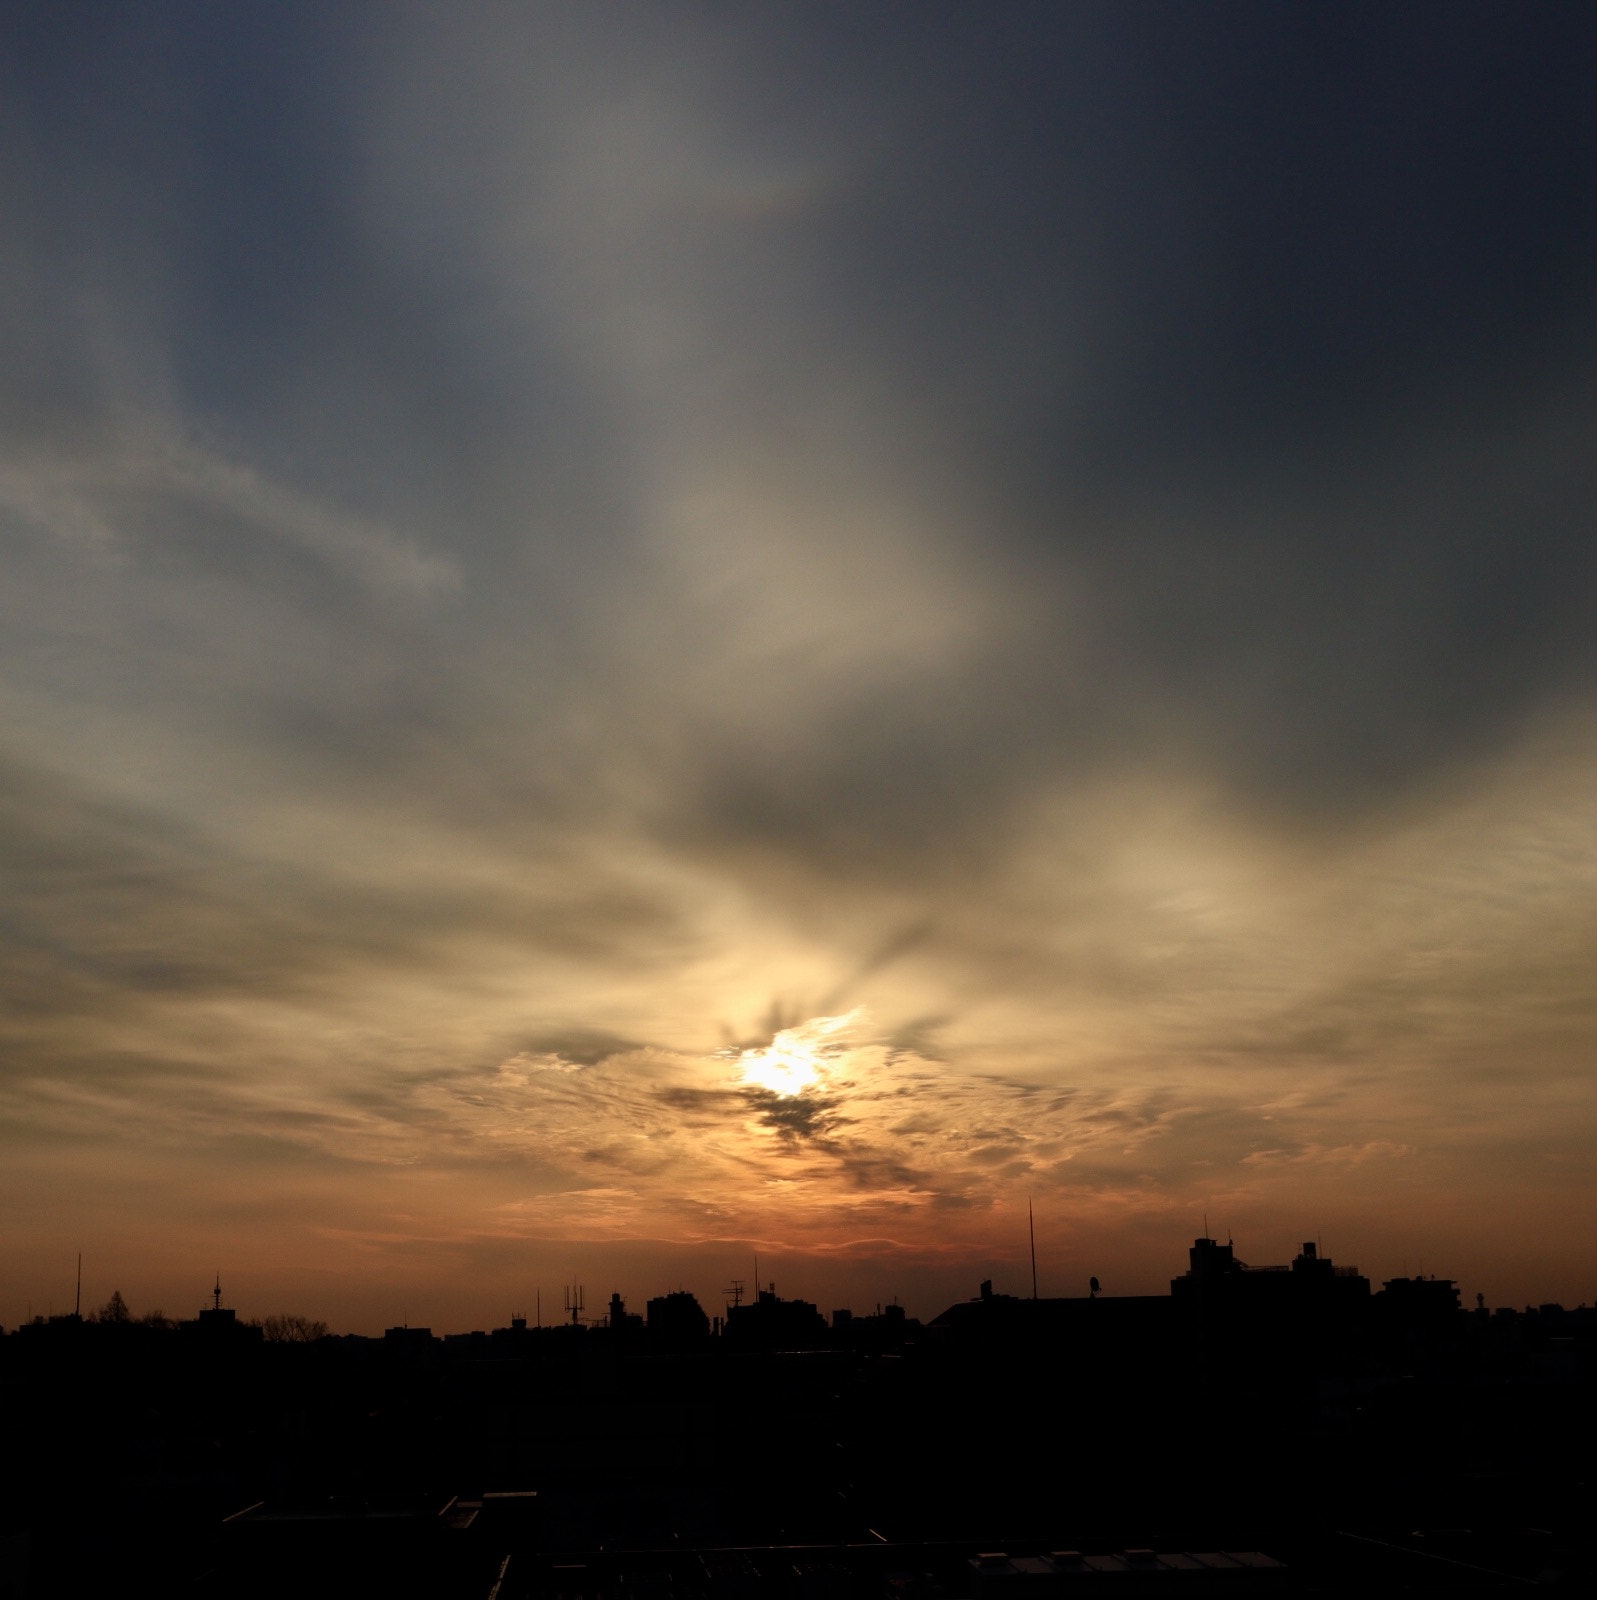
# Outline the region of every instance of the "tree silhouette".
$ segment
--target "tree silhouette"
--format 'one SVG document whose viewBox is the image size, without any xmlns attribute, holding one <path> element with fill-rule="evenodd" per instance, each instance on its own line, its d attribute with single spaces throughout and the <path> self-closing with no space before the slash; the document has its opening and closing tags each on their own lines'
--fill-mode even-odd
<svg viewBox="0 0 1597 1600">
<path fill-rule="evenodd" d="M 130 1312 L 119 1290 L 113 1290 L 111 1297 L 97 1313 L 96 1320 L 101 1323 L 112 1324 L 126 1324 L 132 1320 Z"/>
<path fill-rule="evenodd" d="M 273 1314 L 264 1318 L 261 1324 L 264 1340 L 270 1343 L 313 1343 L 327 1336 L 330 1330 L 325 1322 L 291 1314 Z"/>
</svg>

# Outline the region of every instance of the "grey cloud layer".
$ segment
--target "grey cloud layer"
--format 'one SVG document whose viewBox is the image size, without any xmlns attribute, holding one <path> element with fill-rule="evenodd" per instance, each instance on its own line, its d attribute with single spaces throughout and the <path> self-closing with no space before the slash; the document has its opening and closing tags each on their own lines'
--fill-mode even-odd
<svg viewBox="0 0 1597 1600">
<path fill-rule="evenodd" d="M 1586 105 L 1597 37 L 1580 9 L 1420 11 L 1085 6 L 1003 14 L 934 7 L 900 19 L 806 6 L 736 14 L 393 7 L 383 21 L 294 5 L 241 17 L 181 6 L 12 8 L 0 57 L 0 679 L 6 1116 L 30 1136 L 84 1138 L 136 1106 L 154 1144 L 203 1126 L 353 1161 L 520 1162 L 526 1149 L 459 1105 L 506 1094 L 499 1062 L 557 1058 L 582 1070 L 522 1085 L 579 1148 L 593 1227 L 634 1175 L 652 1198 L 693 1187 L 679 1128 L 739 1130 L 808 1183 L 975 1207 L 1027 1173 L 1088 1186 L 1213 1163 L 1252 1183 L 1431 1147 L 1394 1124 L 1429 1101 L 1439 1142 L 1485 1139 L 1503 1083 L 1570 1129 L 1590 1042 L 1592 659 L 1597 131 Z M 951 1121 L 921 1126 L 857 1095 L 766 1100 L 705 1083 L 713 1051 L 866 1000 Z M 1040 1154 L 1017 1104 L 1068 1082 L 1077 1096 L 1047 1112 L 1093 1148 Z"/>
<path fill-rule="evenodd" d="M 1590 411 L 1588 297 L 1579 290 L 1582 131 L 1566 66 L 1548 78 L 1535 120 L 1514 109 L 1513 74 L 1566 59 L 1554 37 L 1506 46 L 1494 14 L 1430 76 L 1414 76 L 1424 28 L 1360 19 L 1404 63 L 1407 98 L 1344 40 L 1271 17 L 1198 30 L 1210 81 L 1176 73 L 1177 39 L 1086 10 L 1046 35 L 945 14 L 905 41 L 864 27 L 848 48 L 791 16 L 721 30 L 530 20 L 489 8 L 457 28 L 419 14 L 380 52 L 289 13 L 267 35 L 284 64 L 232 68 L 256 98 L 230 108 L 214 83 L 225 41 L 172 18 L 132 48 L 179 110 L 133 79 L 65 150 L 49 122 L 127 40 L 95 36 L 77 75 L 39 41 L 30 191 L 100 248 L 67 256 L 43 227 L 15 254 L 46 285 L 63 259 L 122 341 L 156 356 L 110 404 L 197 403 L 276 470 L 296 458 L 329 506 L 309 554 L 469 588 L 434 656 L 490 636 L 467 685 L 496 664 L 537 691 L 571 661 L 618 742 L 648 738 L 675 712 L 684 765 L 679 827 L 801 843 L 856 868 L 892 837 L 937 854 L 1032 775 L 1026 763 L 1125 763 L 1172 739 L 1247 791 L 1335 809 L 1501 734 L 1540 692 L 1589 675 L 1590 560 L 1581 517 L 1592 487 L 1578 419 Z M 220 453 L 196 538 L 135 484 L 88 519 L 160 523 L 178 582 L 230 575 L 254 607 L 287 584 L 292 607 L 323 603 L 284 553 L 261 564 L 260 501 L 291 522 L 294 490 Z M 1510 164 L 1539 172 L 1539 208 L 1485 156 L 1478 127 L 1446 169 L 1431 154 L 1485 111 Z M 299 80 L 297 50 L 372 55 L 354 75 L 365 126 L 335 106 L 326 67 Z M 154 315 L 114 247 L 147 232 L 178 303 Z M 47 443 L 46 471 L 92 502 L 97 462 Z M 83 314 L 59 339 L 67 369 L 99 363 Z M 190 212 L 217 205 L 240 234 L 215 224 L 204 276 Z M 508 593 L 555 652 L 509 645 Z M 95 209 L 112 168 L 152 204 Z M 1326 125 L 1351 101 L 1367 122 L 1336 143 Z M 404 503 L 410 529 L 397 537 L 360 533 Z M 1282 140 L 1301 162 L 1302 196 L 1281 185 Z M 161 136 L 129 154 L 118 136 L 151 121 Z M 1412 358 L 1399 388 L 1386 372 L 1394 342 Z M 1291 435 L 1281 419 L 1339 398 Z M 251 480 L 262 485 L 248 520 L 233 508 Z M 355 738 L 360 702 L 326 736 Z M 1278 292 L 1237 298 L 1247 272 Z M 261 245 L 280 289 L 255 284 Z M 1366 260 L 1390 231 L 1384 277 Z"/>
</svg>

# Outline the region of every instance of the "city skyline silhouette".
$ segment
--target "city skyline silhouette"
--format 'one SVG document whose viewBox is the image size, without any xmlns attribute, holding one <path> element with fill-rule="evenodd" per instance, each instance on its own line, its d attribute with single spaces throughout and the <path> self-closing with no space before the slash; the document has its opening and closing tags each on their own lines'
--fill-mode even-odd
<svg viewBox="0 0 1597 1600">
<path fill-rule="evenodd" d="M 501 1600 L 1017 1600 L 1090 1584 L 1306 1590 L 1578 1577 L 1584 1467 L 1560 1463 L 1591 1418 L 1589 1309 L 1597 1300 L 1597 451 L 1597 18 L 1587 4 L 1068 0 L 1068 4 L 644 3 L 9 0 L 0 21 L 0 1354 L 14 1449 L 0 1521 L 0 1596 L 173 1581 L 230 1592 L 441 1588 Z"/>
<path fill-rule="evenodd" d="M 574 1281 L 554 1287 L 545 1312 L 544 1286 L 534 1285 L 513 1301 L 516 1309 L 505 1312 L 502 1327 L 523 1326 L 539 1329 L 608 1327 L 619 1309 L 625 1318 L 634 1316 L 625 1309 L 630 1296 L 618 1288 L 597 1299 L 591 1315 L 586 1307 L 587 1284 Z M 743 1279 L 735 1277 L 717 1293 L 705 1294 L 688 1288 L 681 1282 L 646 1296 L 648 1302 L 680 1299 L 712 1308 L 703 1315 L 720 1329 L 737 1306 L 776 1297 L 777 1280 L 769 1275 Z M 1092 1274 L 1072 1292 L 1040 1294 L 1034 1267 L 1028 1283 L 1001 1277 L 985 1277 L 972 1295 L 949 1302 L 953 1306 L 976 1300 L 997 1298 L 1002 1301 L 1147 1297 L 1147 1286 L 1136 1287 L 1127 1294 L 1105 1287 L 1098 1274 Z M 1477 1309 L 1515 1311 L 1522 1307 L 1514 1302 L 1489 1301 L 1485 1292 L 1435 1272 L 1409 1271 L 1406 1260 L 1398 1272 L 1368 1276 L 1348 1267 L 1343 1275 L 1358 1278 L 1365 1286 L 1433 1282 L 1452 1285 L 1456 1304 L 1473 1304 Z M 1303 1269 L 1303 1263 L 1329 1262 L 1322 1235 L 1301 1245 L 1292 1262 L 1251 1265 L 1242 1260 L 1229 1236 L 1223 1244 L 1210 1235 L 1199 1235 L 1193 1246 L 1214 1246 L 1215 1258 L 1242 1274 L 1274 1274 Z M 92 1321 L 146 1320 L 157 1326 L 195 1320 L 178 1312 L 169 1316 L 164 1305 L 133 1307 L 118 1285 L 102 1304 L 91 1295 L 86 1317 Z M 374 1328 L 334 1328 L 324 1319 L 308 1315 L 315 1307 L 297 1304 L 306 1297 L 300 1295 L 293 1309 L 246 1308 L 241 1320 L 257 1328 L 272 1320 L 314 1326 L 326 1333 L 371 1337 Z M 84 1316 L 80 1260 L 78 1286 L 72 1312 L 57 1311 L 52 1301 L 36 1311 L 31 1306 L 16 1327 Z M 893 1308 L 894 1314 L 919 1320 L 919 1312 L 932 1308 L 908 1306 L 891 1290 L 860 1302 L 864 1309 L 858 1315 L 882 1316 L 884 1305 Z M 222 1310 L 221 1272 L 218 1268 L 200 1314 Z M 444 1317 L 436 1318 L 442 1334 L 459 1335 L 470 1331 L 451 1322 L 446 1309 Z M 827 1309 L 826 1320 L 857 1315 L 853 1303 Z M 1563 1305 L 1544 1295 L 1534 1295 L 1522 1304 L 1526 1311 L 1542 1305 Z M 797 1283 L 796 1303 L 819 1306 L 821 1302 L 803 1300 L 804 1283 Z M 1198 1264 L 1193 1251 L 1188 1251 L 1189 1265 L 1183 1276 L 1190 1276 Z M 1105 1264 L 1111 1286 L 1116 1282 L 1111 1264 Z M 395 1326 L 409 1327 L 412 1320 L 403 1316 Z M 759 1257 L 753 1257 L 753 1272 L 759 1274 Z M 1588 1304 L 1584 1297 L 1574 1304 L 1582 1309 Z M 238 1308 L 228 1307 L 230 1315 L 239 1316 Z"/>
<path fill-rule="evenodd" d="M 677 1290 L 632 1311 L 619 1291 L 585 1324 L 586 1290 L 569 1285 L 556 1321 L 459 1333 L 398 1324 L 369 1339 L 293 1317 L 240 1320 L 214 1280 L 210 1305 L 184 1322 L 137 1317 L 117 1296 L 99 1311 L 40 1320 L 0 1338 L 0 1397 L 29 1448 L 6 1456 L 0 1573 L 16 1593 L 97 1594 L 120 1572 L 158 1569 L 199 1592 L 248 1597 L 289 1587 L 312 1596 L 373 1587 L 398 1595 L 585 1594 L 777 1597 L 815 1584 L 840 1597 L 891 1593 L 897 1581 L 980 1600 L 995 1586 L 1056 1593 L 1084 1574 L 1140 1574 L 1161 1593 L 1340 1593 L 1348 1586 L 1494 1587 L 1590 1581 L 1589 1510 L 1582 1466 L 1560 1447 L 1597 1418 L 1597 1307 L 1467 1308 L 1451 1279 L 1401 1277 L 1379 1285 L 1306 1240 L 1288 1264 L 1245 1265 L 1231 1242 L 1200 1235 L 1164 1295 L 1013 1296 L 989 1283 L 924 1323 L 891 1302 L 857 1315 L 735 1282 L 717 1315 Z"/>
</svg>

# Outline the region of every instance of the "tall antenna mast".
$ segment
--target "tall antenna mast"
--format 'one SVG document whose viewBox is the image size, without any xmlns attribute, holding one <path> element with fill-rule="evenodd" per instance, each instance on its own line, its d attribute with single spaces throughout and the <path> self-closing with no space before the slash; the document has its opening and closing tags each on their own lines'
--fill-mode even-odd
<svg viewBox="0 0 1597 1600">
<path fill-rule="evenodd" d="M 1029 1228 L 1033 1300 L 1035 1301 L 1038 1297 L 1034 1218 L 1031 1198 L 1028 1196 L 1028 1230 Z"/>
<path fill-rule="evenodd" d="M 585 1308 L 583 1285 L 572 1285 L 565 1290 L 565 1311 L 570 1314 L 573 1326 L 580 1326 L 582 1314 Z"/>
</svg>

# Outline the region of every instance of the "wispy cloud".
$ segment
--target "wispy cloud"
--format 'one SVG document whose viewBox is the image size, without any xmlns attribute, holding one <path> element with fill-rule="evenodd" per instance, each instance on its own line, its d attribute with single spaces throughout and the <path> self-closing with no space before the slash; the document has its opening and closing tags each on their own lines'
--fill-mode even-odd
<svg viewBox="0 0 1597 1600">
<path fill-rule="evenodd" d="M 319 501 L 252 468 L 199 447 L 169 423 L 143 419 L 97 449 L 41 459 L 38 454 L 0 457 L 0 512 L 38 533 L 85 546 L 104 558 L 134 565 L 158 560 L 175 530 L 193 527 L 217 546 L 277 543 L 322 561 L 331 573 L 356 582 L 381 596 L 421 598 L 460 587 L 459 565 L 445 554 L 428 552 L 420 540 Z"/>
<path fill-rule="evenodd" d="M 947 18 L 931 30 L 770 10 L 707 18 L 398 6 L 377 31 L 282 7 L 187 31 L 145 13 L 25 23 L 0 78 L 0 736 L 0 1210 L 31 1216 L 9 1283 L 96 1227 L 172 1261 L 225 1225 L 352 1296 L 389 1275 L 455 1293 L 581 1242 L 602 1261 L 719 1284 L 721 1252 L 792 1249 L 844 1282 L 847 1260 L 913 1262 L 928 1285 L 1002 1251 L 1023 1193 L 1044 1200 L 1059 1252 L 1123 1250 L 1145 1270 L 1220 1191 L 1235 1224 L 1270 1229 L 1310 1202 L 1385 1240 L 1399 1210 L 1474 1249 L 1469 1196 L 1586 1206 L 1597 911 L 1593 502 L 1589 84 L 1557 18 L 1461 28 L 1444 65 L 1406 10 L 1361 20 L 1362 44 L 1306 79 L 1298 19 L 1170 21 L 1156 38 L 1109 7 Z M 1424 62 L 1400 84 L 1371 63 Z"/>
<path fill-rule="evenodd" d="M 1414 1154 L 1415 1146 L 1387 1140 L 1373 1140 L 1358 1144 L 1350 1144 L 1331 1147 L 1317 1144 L 1309 1144 L 1293 1149 L 1275 1149 L 1256 1151 L 1242 1158 L 1245 1165 L 1268 1166 L 1294 1166 L 1307 1165 L 1325 1167 L 1356 1168 L 1373 1161 L 1399 1159 Z"/>
</svg>

